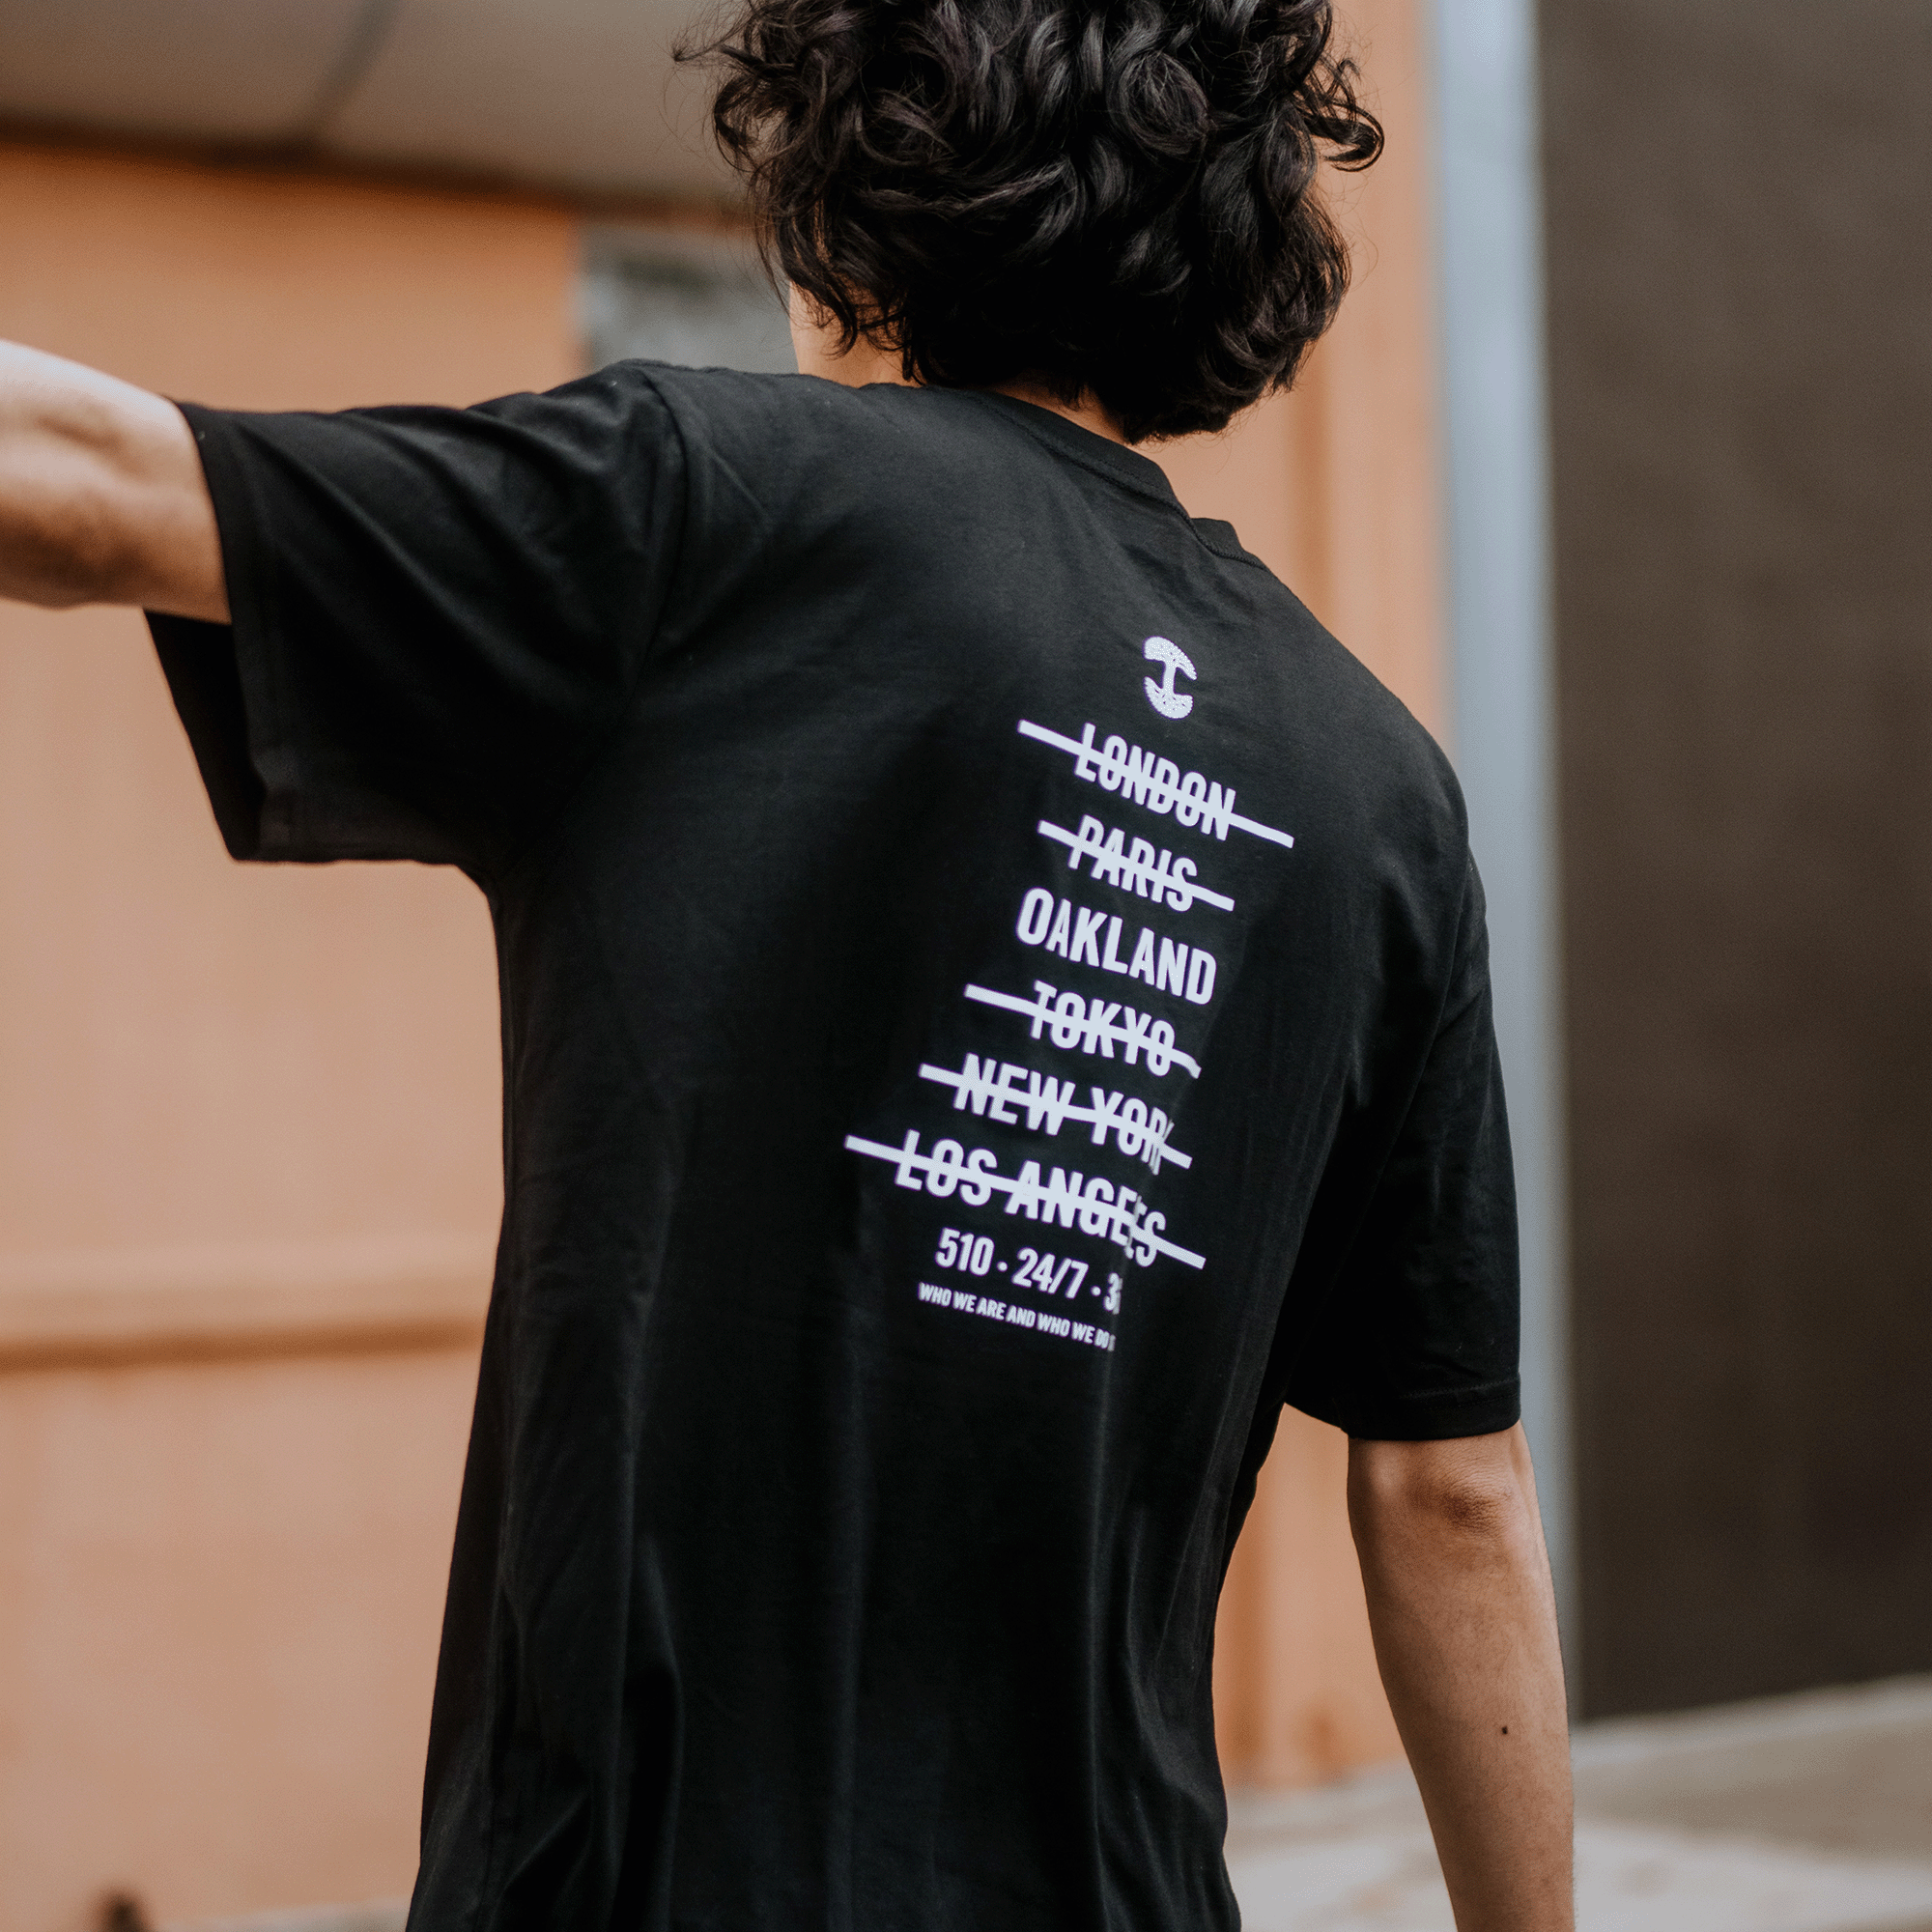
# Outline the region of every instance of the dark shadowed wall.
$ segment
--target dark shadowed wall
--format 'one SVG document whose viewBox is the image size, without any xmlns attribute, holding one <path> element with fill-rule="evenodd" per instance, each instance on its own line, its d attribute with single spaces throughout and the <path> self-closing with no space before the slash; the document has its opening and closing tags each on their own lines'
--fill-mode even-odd
<svg viewBox="0 0 1932 1932">
<path fill-rule="evenodd" d="M 1571 1078 L 1584 1703 L 1590 1714 L 1664 1708 L 1932 1666 L 1932 5 L 1905 0 L 1546 0 L 1543 9 L 1569 1061 Z"/>
</svg>

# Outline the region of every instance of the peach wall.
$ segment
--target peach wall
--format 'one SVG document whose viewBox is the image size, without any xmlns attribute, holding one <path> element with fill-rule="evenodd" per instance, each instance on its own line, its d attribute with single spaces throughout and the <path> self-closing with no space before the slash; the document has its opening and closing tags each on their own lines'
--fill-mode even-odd
<svg viewBox="0 0 1932 1932">
<path fill-rule="evenodd" d="M 1259 406 L 1222 438 L 1194 440 L 1157 452 L 1190 511 L 1231 521 L 1245 541 L 1438 737 L 1446 727 L 1446 683 L 1439 573 L 1438 473 L 1433 407 L 1433 332 L 1425 47 L 1417 0 L 1357 0 L 1343 10 L 1389 138 L 1383 160 L 1342 186 L 1334 205 L 1354 248 L 1354 283 L 1334 328 L 1316 349 L 1293 392 Z M 1400 1752 L 1375 1664 L 1345 1508 L 1346 1444 L 1335 1430 L 1288 1411 L 1224 1590 L 1216 1656 L 1216 1700 L 1223 1763 L 1230 1781 L 1303 1785 Z"/>
<path fill-rule="evenodd" d="M 427 1707 L 498 1190 L 495 975 L 483 903 L 456 875 L 415 867 L 242 868 L 227 861 L 136 616 L 0 611 L 0 1932 L 80 1932 L 106 1887 L 129 1888 L 160 1921 L 408 1890 Z M 171 392 L 242 406 L 329 406 L 392 399 L 465 401 L 574 374 L 575 218 L 554 206 L 0 145 L 0 331 Z"/>
<path fill-rule="evenodd" d="M 1417 0 L 1355 0 L 1340 9 L 1366 74 L 1365 95 L 1389 130 L 1383 158 L 1360 176 L 1332 178 L 1331 207 L 1352 248 L 1353 283 L 1334 327 L 1317 346 L 1292 393 L 1264 402 L 1224 435 L 1152 448 L 1190 511 L 1232 521 L 1244 540 L 1438 737 L 1446 729 L 1446 688 L 1440 571 L 1439 475 L 1435 415 L 1435 337 L 1426 46 Z"/>
<path fill-rule="evenodd" d="M 450 1529 L 475 1370 L 469 1348 L 415 1351 L 43 1371 L 0 1380 L 0 1925 L 12 1932 L 88 1932 L 105 1889 L 125 1887 L 162 1923 L 285 1904 L 406 1893 L 413 1873 L 422 1756 Z"/>
<path fill-rule="evenodd" d="M 226 861 L 137 616 L 120 611 L 50 616 L 10 607 L 0 617 L 0 868 L 11 908 L 32 907 L 30 933 L 0 963 L 0 1252 L 31 1253 L 225 1239 L 312 1238 L 488 1224 L 497 1202 L 493 978 L 482 901 L 459 877 L 412 867 L 238 868 Z M 574 374 L 575 222 L 555 209 L 19 148 L 0 150 L 0 334 L 83 359 L 164 391 L 242 407 L 326 407 L 395 399 L 464 402 L 511 387 L 546 385 Z"/>
</svg>

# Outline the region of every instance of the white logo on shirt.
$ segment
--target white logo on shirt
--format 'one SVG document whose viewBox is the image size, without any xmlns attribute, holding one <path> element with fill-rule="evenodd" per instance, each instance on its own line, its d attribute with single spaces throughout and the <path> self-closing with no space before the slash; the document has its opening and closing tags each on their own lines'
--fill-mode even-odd
<svg viewBox="0 0 1932 1932">
<path fill-rule="evenodd" d="M 1151 676 L 1144 678 L 1144 685 L 1149 701 L 1156 711 L 1167 718 L 1179 720 L 1189 715 L 1194 702 L 1193 696 L 1175 690 L 1175 677 L 1177 670 L 1192 681 L 1197 675 L 1191 659 L 1171 640 L 1158 636 L 1146 639 L 1143 655 L 1149 660 L 1164 665 L 1164 677 L 1158 684 Z"/>
</svg>

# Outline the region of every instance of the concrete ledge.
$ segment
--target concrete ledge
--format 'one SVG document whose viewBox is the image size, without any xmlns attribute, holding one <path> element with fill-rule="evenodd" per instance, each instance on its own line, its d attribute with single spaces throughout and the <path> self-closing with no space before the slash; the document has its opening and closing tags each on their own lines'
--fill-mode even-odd
<svg viewBox="0 0 1932 1932">
<path fill-rule="evenodd" d="M 1595 1773 L 1628 1765 L 1657 1766 L 1662 1761 L 1719 1751 L 1747 1752 L 1768 1747 L 1932 1725 L 1932 1676 L 1910 1676 L 1648 1717 L 1602 1719 L 1577 1727 L 1573 1738 L 1573 1760 L 1581 1782 Z M 1932 1837 L 1924 1849 L 1932 1856 Z"/>
<path fill-rule="evenodd" d="M 353 1905 L 294 1909 L 233 1918 L 162 1928 L 162 1932 L 405 1932 L 409 1901 L 396 1898 Z"/>
<path fill-rule="evenodd" d="M 472 1346 L 480 1340 L 493 1268 L 494 1241 L 475 1235 L 428 1235 L 341 1239 L 305 1243 L 77 1251 L 0 1258 L 0 1372 L 325 1352 L 381 1352 Z"/>
<path fill-rule="evenodd" d="M 1586 1724 L 1575 1734 L 1579 1922 L 1594 1932 L 1932 1932 L 1932 1678 L 1914 1677 L 1664 1716 Z M 1250 1932 L 1455 1932 L 1418 1794 L 1406 1766 L 1393 1766 L 1312 1792 L 1231 1794 L 1228 1862 Z"/>
</svg>

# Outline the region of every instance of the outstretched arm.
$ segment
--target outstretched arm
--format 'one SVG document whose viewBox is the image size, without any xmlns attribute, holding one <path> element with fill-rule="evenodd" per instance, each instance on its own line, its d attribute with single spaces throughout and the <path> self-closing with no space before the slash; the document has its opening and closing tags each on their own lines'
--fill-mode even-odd
<svg viewBox="0 0 1932 1932">
<path fill-rule="evenodd" d="M 214 515 L 190 431 L 176 408 L 158 396 L 65 359 L 0 342 L 0 596 L 56 609 L 90 603 L 131 605 L 221 622 L 229 615 Z"/>
<path fill-rule="evenodd" d="M 1427 1442 L 1350 1440 L 1349 1503 L 1381 1676 L 1426 1806 L 1461 1932 L 1574 1932 L 1571 1776 L 1564 1690 L 1550 1581 L 1527 1444 L 1520 1426 L 1498 1435 Z"/>
</svg>

